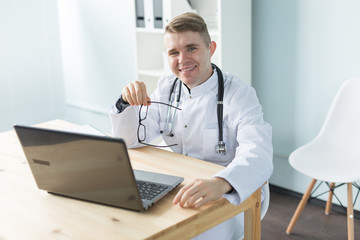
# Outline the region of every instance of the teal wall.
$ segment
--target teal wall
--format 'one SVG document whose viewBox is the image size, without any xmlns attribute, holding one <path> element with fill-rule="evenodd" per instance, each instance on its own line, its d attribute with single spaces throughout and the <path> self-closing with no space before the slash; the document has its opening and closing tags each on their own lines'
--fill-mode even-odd
<svg viewBox="0 0 360 240">
<path fill-rule="evenodd" d="M 354 0 L 270 0 L 253 0 L 253 59 L 252 63 L 253 71 L 253 85 L 256 89 L 264 110 L 265 118 L 273 127 L 274 160 L 275 170 L 270 182 L 276 185 L 303 193 L 311 180 L 294 171 L 288 164 L 288 156 L 293 150 L 314 138 L 322 125 L 333 98 L 341 84 L 348 78 L 360 75 L 360 1 Z"/>
</svg>

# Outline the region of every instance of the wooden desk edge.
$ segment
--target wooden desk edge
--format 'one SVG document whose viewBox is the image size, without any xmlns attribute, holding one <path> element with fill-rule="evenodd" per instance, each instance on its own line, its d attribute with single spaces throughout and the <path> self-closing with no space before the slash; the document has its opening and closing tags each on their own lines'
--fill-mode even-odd
<svg viewBox="0 0 360 240">
<path fill-rule="evenodd" d="M 194 237 L 229 219 L 242 212 L 244 212 L 244 220 L 245 224 L 244 228 L 245 232 L 244 231 L 245 236 L 244 240 L 261 240 L 261 187 L 252 194 L 252 195 L 239 205 L 237 206 L 231 204 L 225 199 L 219 200 L 221 208 L 218 205 L 210 208 L 206 211 L 197 216 L 188 219 L 172 227 L 166 229 L 146 239 L 149 240 L 158 239 L 156 240 L 165 239 L 185 239 Z M 215 221 L 210 221 L 207 219 L 218 219 Z"/>
</svg>

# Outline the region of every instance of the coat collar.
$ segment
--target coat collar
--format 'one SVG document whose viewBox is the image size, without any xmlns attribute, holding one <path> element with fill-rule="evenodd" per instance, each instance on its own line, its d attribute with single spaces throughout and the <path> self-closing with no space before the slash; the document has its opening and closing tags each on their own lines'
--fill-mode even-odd
<svg viewBox="0 0 360 240">
<path fill-rule="evenodd" d="M 216 69 L 214 69 L 213 73 L 210 78 L 203 83 L 191 89 L 190 93 L 189 90 L 184 84 L 182 87 L 182 93 L 186 95 L 187 96 L 198 96 L 210 91 L 215 87 L 216 87 L 218 83 L 218 79 Z"/>
</svg>

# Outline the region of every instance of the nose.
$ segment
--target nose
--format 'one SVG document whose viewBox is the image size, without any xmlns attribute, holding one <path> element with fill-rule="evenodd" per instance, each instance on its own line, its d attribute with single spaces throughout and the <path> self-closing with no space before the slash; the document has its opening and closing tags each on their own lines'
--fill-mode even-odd
<svg viewBox="0 0 360 240">
<path fill-rule="evenodd" d="M 189 55 L 185 52 L 180 52 L 178 59 L 178 62 L 181 63 L 186 63 L 188 61 L 189 57 Z"/>
</svg>

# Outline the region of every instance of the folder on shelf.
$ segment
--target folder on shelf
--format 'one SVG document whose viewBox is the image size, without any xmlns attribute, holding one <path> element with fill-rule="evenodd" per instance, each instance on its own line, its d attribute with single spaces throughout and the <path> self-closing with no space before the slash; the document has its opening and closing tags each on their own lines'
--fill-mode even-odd
<svg viewBox="0 0 360 240">
<path fill-rule="evenodd" d="M 163 7 L 162 9 L 163 0 L 153 0 L 154 8 L 154 27 L 157 28 L 163 28 Z"/>
<path fill-rule="evenodd" d="M 163 21 L 165 27 L 169 22 L 170 22 L 172 18 L 183 13 L 190 12 L 196 12 L 190 5 L 188 1 L 186 0 L 163 0 L 162 6 L 163 8 Z"/>
<path fill-rule="evenodd" d="M 136 27 L 144 27 L 150 29 L 159 28 L 163 28 L 170 22 L 172 18 L 183 13 L 188 12 L 196 12 L 190 5 L 187 0 L 135 0 L 136 16 Z"/>
<path fill-rule="evenodd" d="M 135 0 L 136 16 L 136 26 L 139 27 L 145 27 L 144 10 L 144 0 Z"/>
<path fill-rule="evenodd" d="M 154 28 L 154 4 L 153 0 L 144 0 L 144 10 L 145 24 L 145 28 Z"/>
</svg>

